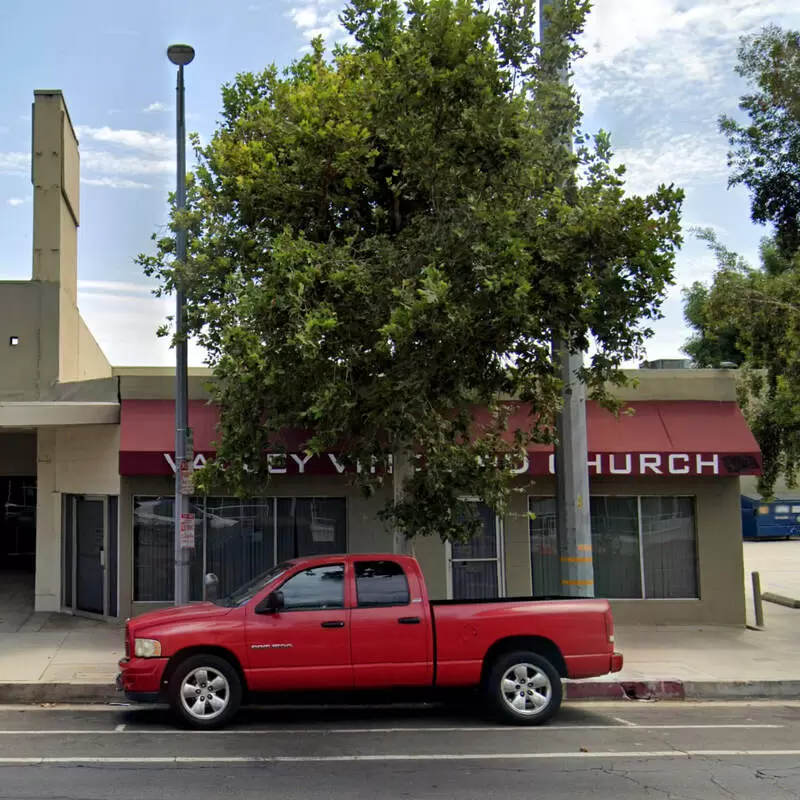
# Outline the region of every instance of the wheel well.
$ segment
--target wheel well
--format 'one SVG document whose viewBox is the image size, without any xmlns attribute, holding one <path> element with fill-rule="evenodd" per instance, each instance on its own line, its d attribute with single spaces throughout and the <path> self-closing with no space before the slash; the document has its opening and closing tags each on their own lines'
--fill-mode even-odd
<svg viewBox="0 0 800 800">
<path fill-rule="evenodd" d="M 567 677 L 567 669 L 565 659 L 556 644 L 548 638 L 539 636 L 518 636 L 500 640 L 490 647 L 483 661 L 482 680 L 497 658 L 504 654 L 518 650 L 528 650 L 536 653 L 548 659 L 563 680 Z"/>
<path fill-rule="evenodd" d="M 178 666 L 189 657 L 197 655 L 213 655 L 228 661 L 236 671 L 241 681 L 243 690 L 247 689 L 246 677 L 240 662 L 233 652 L 223 647 L 217 646 L 196 646 L 185 648 L 175 653 L 170 659 L 164 673 L 162 680 L 162 685 L 167 686 Z"/>
</svg>

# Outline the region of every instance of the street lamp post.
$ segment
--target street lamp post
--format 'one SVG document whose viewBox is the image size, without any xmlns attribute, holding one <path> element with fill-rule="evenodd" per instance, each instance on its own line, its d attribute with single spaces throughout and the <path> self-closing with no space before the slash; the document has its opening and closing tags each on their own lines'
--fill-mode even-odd
<svg viewBox="0 0 800 800">
<path fill-rule="evenodd" d="M 192 455 L 188 451 L 189 428 L 188 423 L 188 347 L 185 335 L 184 292 L 179 275 L 176 285 L 176 313 L 175 318 L 176 336 L 175 429 L 175 456 L 174 547 L 175 564 L 174 577 L 174 605 L 181 605 L 189 602 L 191 550 L 194 546 L 194 520 L 189 508 L 189 497 L 191 489 Z M 194 59 L 195 53 L 191 45 L 175 44 L 168 47 L 167 54 L 170 61 L 178 67 L 176 94 L 177 146 L 177 169 L 176 210 L 180 214 L 186 207 L 186 147 L 184 67 Z M 176 231 L 176 261 L 179 266 L 186 263 L 187 233 L 184 224 L 178 224 Z"/>
</svg>

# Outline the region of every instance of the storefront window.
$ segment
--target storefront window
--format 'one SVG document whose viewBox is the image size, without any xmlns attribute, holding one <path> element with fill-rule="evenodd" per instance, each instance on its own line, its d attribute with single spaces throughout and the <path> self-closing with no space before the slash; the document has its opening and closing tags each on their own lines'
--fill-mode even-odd
<svg viewBox="0 0 800 800">
<path fill-rule="evenodd" d="M 343 498 L 278 498 L 277 503 L 277 534 L 278 538 L 277 557 L 278 562 L 297 557 L 317 555 L 334 555 L 346 552 L 346 505 Z"/>
<path fill-rule="evenodd" d="M 170 497 L 135 497 L 134 502 L 134 600 L 138 602 L 163 602 L 172 601 L 174 594 L 174 499 Z M 203 587 L 203 511 L 200 498 L 190 498 L 190 511 L 195 514 L 195 557 L 191 559 L 190 600 L 197 601 L 202 599 Z"/>
<path fill-rule="evenodd" d="M 597 496 L 590 500 L 594 575 L 596 596 L 612 599 L 671 598 L 694 598 L 698 597 L 696 553 L 696 541 L 693 498 L 687 497 Z M 555 502 L 553 498 L 537 497 L 529 500 L 529 509 L 536 517 L 530 521 L 531 559 L 534 596 L 562 595 L 560 583 L 560 562 L 556 529 Z"/>
<path fill-rule="evenodd" d="M 220 594 L 224 596 L 281 561 L 296 557 L 346 552 L 346 503 L 344 498 L 258 498 L 244 501 L 234 498 L 191 498 L 191 510 L 195 515 L 195 548 L 192 560 L 190 597 L 193 601 L 203 599 L 203 574 L 214 571 L 220 582 Z M 136 497 L 134 503 L 134 602 L 170 602 L 174 595 L 174 525 L 172 497 Z"/>
</svg>

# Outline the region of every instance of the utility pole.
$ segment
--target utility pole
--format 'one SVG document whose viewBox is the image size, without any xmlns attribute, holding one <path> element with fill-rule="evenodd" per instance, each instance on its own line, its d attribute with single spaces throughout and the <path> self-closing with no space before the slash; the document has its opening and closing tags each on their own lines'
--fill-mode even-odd
<svg viewBox="0 0 800 800">
<path fill-rule="evenodd" d="M 552 343 L 553 358 L 559 365 L 564 388 L 563 405 L 556 424 L 557 440 L 555 451 L 557 529 L 560 559 L 560 574 L 562 594 L 575 597 L 594 597 L 594 577 L 592 553 L 586 412 L 586 386 L 580 378 L 580 371 L 583 366 L 583 353 L 571 351 L 566 343 L 555 337 Z M 545 17 L 545 10 L 559 0 L 540 0 L 539 19 L 540 42 L 544 43 L 548 23 Z M 568 81 L 565 73 L 562 80 Z M 568 145 L 572 148 L 571 136 Z"/>
<path fill-rule="evenodd" d="M 185 294 L 179 279 L 176 286 L 176 319 L 175 446 L 174 553 L 174 605 L 183 605 L 189 603 L 191 553 L 194 548 L 195 521 L 189 505 L 192 483 L 193 454 L 188 453 L 190 435 L 188 421 L 188 345 L 185 335 Z M 169 47 L 167 53 L 169 60 L 178 67 L 176 94 L 177 150 L 176 210 L 180 214 L 186 207 L 185 101 L 184 68 L 194 59 L 195 53 L 191 46 L 183 44 L 174 44 Z M 179 224 L 176 231 L 176 261 L 179 266 L 185 265 L 187 253 L 187 232 L 184 224 Z"/>
</svg>

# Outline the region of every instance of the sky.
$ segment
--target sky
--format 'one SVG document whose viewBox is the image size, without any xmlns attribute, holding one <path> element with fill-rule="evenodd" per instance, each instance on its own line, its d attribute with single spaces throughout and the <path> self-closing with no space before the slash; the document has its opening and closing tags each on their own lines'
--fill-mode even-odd
<svg viewBox="0 0 800 800">
<path fill-rule="evenodd" d="M 171 42 L 188 42 L 196 48 L 196 60 L 186 68 L 188 129 L 209 140 L 218 121 L 221 86 L 239 73 L 292 62 L 317 34 L 334 43 L 345 35 L 337 20 L 343 0 L 140 0 L 135 3 L 112 3 L 107 0 L 30 0 L 5 4 L 0 67 L 0 280 L 30 278 L 32 255 L 32 213 L 30 175 L 31 105 L 35 89 L 62 89 L 81 144 L 81 226 L 79 232 L 79 308 L 112 365 L 171 365 L 175 354 L 154 333 L 172 307 L 172 300 L 151 297 L 152 284 L 133 262 L 137 253 L 152 251 L 151 234 L 164 229 L 168 194 L 175 184 L 175 71 L 164 53 Z M 684 227 L 714 227 L 726 245 L 756 264 L 759 240 L 767 231 L 750 223 L 747 192 L 728 189 L 727 144 L 716 126 L 720 113 L 737 114 L 738 98 L 746 88 L 734 72 L 738 40 L 769 23 L 800 29 L 800 4 L 795 0 L 595 0 L 582 43 L 588 54 L 577 66 L 576 85 L 582 97 L 585 131 L 610 131 L 617 160 L 628 166 L 628 190 L 642 194 L 670 182 L 686 189 Z M 681 289 L 695 280 L 709 280 L 715 264 L 706 247 L 689 234 L 677 260 L 676 279 L 647 348 L 647 358 L 677 358 L 688 335 L 683 319 Z M 202 365 L 203 352 L 192 347 L 189 363 Z"/>
</svg>

